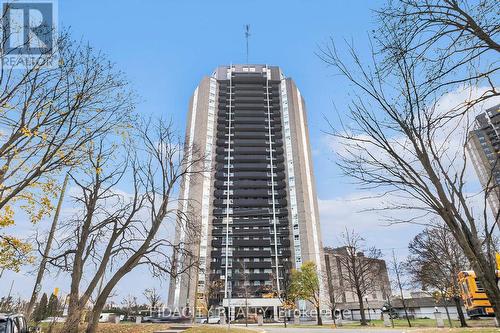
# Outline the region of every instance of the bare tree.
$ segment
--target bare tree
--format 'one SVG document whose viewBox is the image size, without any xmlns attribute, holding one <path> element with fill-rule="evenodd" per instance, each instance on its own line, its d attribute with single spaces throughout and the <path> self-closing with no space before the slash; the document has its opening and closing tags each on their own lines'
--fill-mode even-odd
<svg viewBox="0 0 500 333">
<path fill-rule="evenodd" d="M 337 325 L 337 312 L 339 305 L 345 302 L 344 297 L 345 289 L 344 284 L 340 282 L 341 277 L 332 274 L 332 269 L 330 265 L 330 261 L 328 258 L 325 262 L 326 266 L 324 275 L 324 281 L 327 281 L 328 287 L 328 299 L 326 303 L 331 313 L 332 318 L 334 325 Z"/>
<path fill-rule="evenodd" d="M 124 310 L 125 310 L 128 320 L 131 320 L 128 318 L 130 318 L 132 314 L 137 314 L 138 305 L 137 302 L 137 297 L 130 294 L 123 299 L 121 303 Z"/>
<path fill-rule="evenodd" d="M 341 268 L 341 276 L 347 288 L 353 290 L 357 297 L 360 310 L 361 320 L 361 325 L 367 325 L 365 310 L 364 297 L 376 287 L 374 283 L 379 277 L 382 270 L 379 260 L 382 255 L 381 251 L 374 247 L 367 248 L 364 239 L 358 234 L 352 230 L 346 230 L 341 235 L 341 241 L 343 246 L 342 251 L 338 257 Z"/>
<path fill-rule="evenodd" d="M 498 3 L 494 0 L 480 0 L 476 1 L 458 0 L 390 0 L 384 7 L 376 11 L 379 27 L 375 34 L 380 50 L 386 56 L 384 65 L 388 69 L 399 62 L 399 58 L 409 56 L 418 58 L 425 78 L 421 83 L 427 86 L 428 93 L 441 93 L 450 86 L 463 85 L 476 85 L 485 84 L 489 87 L 479 98 L 468 100 L 463 112 L 483 100 L 500 95 L 493 80 L 499 69 L 497 58 L 500 53 L 500 44 L 498 37 L 500 30 L 500 21 L 498 17 Z"/>
<path fill-rule="evenodd" d="M 248 271 L 246 267 L 246 264 L 243 260 L 241 263 L 242 273 L 239 274 L 242 278 L 241 283 L 242 283 L 241 287 L 240 287 L 243 292 L 243 294 L 245 301 L 245 326 L 248 327 L 248 298 L 250 294 L 250 284 L 251 284 Z"/>
<path fill-rule="evenodd" d="M 287 328 L 287 321 L 289 314 L 289 312 L 294 310 L 295 308 L 296 299 L 293 293 L 292 286 L 292 280 L 291 276 L 292 272 L 292 265 L 290 261 L 284 261 L 282 265 L 281 272 L 279 277 L 280 285 L 280 293 L 277 292 L 277 298 L 280 300 L 282 309 L 284 309 L 284 327 Z M 271 277 L 274 285 L 277 280 Z M 277 290 L 277 286 L 275 286 L 274 290 Z"/>
<path fill-rule="evenodd" d="M 143 294 L 148 302 L 149 307 L 150 305 L 150 310 L 153 311 L 157 310 L 159 306 L 161 301 L 161 297 L 156 288 L 147 288 L 143 293 Z"/>
<path fill-rule="evenodd" d="M 349 124 L 331 132 L 342 145 L 339 164 L 346 175 L 353 177 L 362 188 L 370 190 L 374 195 L 387 200 L 380 209 L 386 212 L 408 210 L 405 218 L 388 217 L 389 223 L 428 223 L 430 215 L 437 216 L 446 224 L 482 281 L 489 299 L 500 323 L 500 291 L 496 283 L 495 260 L 491 253 L 483 251 L 483 244 L 491 241 L 496 225 L 486 214 L 479 216 L 473 213 L 471 198 L 468 194 L 466 171 L 468 160 L 466 151 L 468 130 L 470 125 L 469 112 L 459 112 L 455 110 L 441 110 L 439 98 L 430 90 L 435 89 L 424 84 L 426 78 L 421 76 L 420 59 L 406 49 L 391 49 L 391 52 L 399 52 L 390 71 L 383 67 L 383 56 L 374 49 L 370 65 L 365 65 L 352 46 L 348 46 L 349 64 L 340 56 L 336 45 L 332 43 L 322 50 L 322 58 L 339 72 L 353 87 L 353 97 L 346 114 Z M 471 93 L 465 101 L 481 98 Z"/>
<path fill-rule="evenodd" d="M 102 140 L 89 146 L 85 168 L 70 174 L 79 191 L 74 200 L 81 209 L 72 219 L 67 220 L 60 232 L 66 237 L 60 238 L 59 245 L 61 252 L 52 256 L 50 263 L 71 273 L 68 315 L 63 331 L 68 333 L 77 332 L 82 311 L 93 294 L 97 293 L 86 332 L 94 333 L 97 327 L 99 316 L 115 286 L 126 274 L 140 266 L 149 267 L 155 276 L 174 276 L 178 273 L 168 255 L 171 251 L 179 251 L 186 258 L 194 258 L 189 250 L 198 237 L 198 227 L 189 214 L 180 212 L 174 205 L 174 191 L 183 175 L 200 172 L 201 158 L 196 155 L 194 147 L 184 148 L 174 133 L 170 124 L 161 121 L 151 122 L 138 123 L 126 144 L 128 151 L 120 151 L 116 144 Z M 183 243 L 177 243 L 159 234 L 160 229 L 169 230 L 175 229 L 176 224 L 188 235 Z M 125 182 L 133 187 L 130 193 L 118 190 Z M 193 265 L 197 264 L 196 260 L 192 260 Z"/>
<path fill-rule="evenodd" d="M 294 287 L 292 281 L 292 263 L 289 261 L 283 261 L 283 262 L 279 270 L 279 279 L 280 283 L 279 288 L 280 292 L 278 292 L 278 288 L 276 276 L 274 272 L 270 274 L 270 278 L 272 282 L 271 285 L 264 286 L 265 297 L 271 297 L 276 298 L 281 302 L 281 307 L 284 311 L 284 327 L 287 327 L 287 319 L 290 312 L 296 308 L 296 295 L 293 289 Z"/>
<path fill-rule="evenodd" d="M 404 309 L 406 319 L 409 327 L 412 327 L 408 314 L 406 302 L 404 297 L 403 288 L 406 283 L 403 276 L 405 271 L 404 267 L 404 263 L 397 260 L 394 249 L 392 251 L 392 259 L 390 262 L 390 269 L 395 279 L 394 283 L 396 287 L 399 291 L 399 295 Z"/>
<path fill-rule="evenodd" d="M 220 293 L 223 287 L 223 281 L 221 280 L 214 280 L 207 283 L 207 285 L 205 291 L 205 293 L 203 293 L 203 304 L 202 305 L 206 311 L 206 315 L 207 323 L 209 322 L 210 313 L 213 305 L 215 301 L 218 301 L 219 296 L 220 298 Z"/>
<path fill-rule="evenodd" d="M 449 230 L 446 226 L 438 226 L 431 228 L 427 228 L 414 237 L 409 246 L 410 254 L 406 264 L 407 270 L 410 274 L 414 283 L 419 285 L 425 289 L 432 288 L 439 291 L 443 298 L 452 298 L 457 310 L 462 328 L 467 326 L 462 309 L 459 284 L 458 283 L 458 273 L 469 266 L 467 259 Z"/>
</svg>

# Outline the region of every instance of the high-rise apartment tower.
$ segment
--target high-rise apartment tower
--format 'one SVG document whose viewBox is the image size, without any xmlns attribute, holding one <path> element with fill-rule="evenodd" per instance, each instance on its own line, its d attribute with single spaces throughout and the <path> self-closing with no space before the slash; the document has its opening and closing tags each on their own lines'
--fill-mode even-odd
<svg viewBox="0 0 500 333">
<path fill-rule="evenodd" d="M 305 104 L 301 94 L 292 79 L 286 78 L 279 67 L 264 65 L 233 65 L 218 67 L 210 77 L 205 77 L 196 89 L 190 102 L 187 125 L 186 144 L 196 146 L 205 159 L 204 164 L 208 172 L 202 177 L 183 179 L 180 209 L 187 209 L 187 202 L 199 218 L 201 237 L 194 250 L 199 256 L 200 266 L 170 281 L 168 306 L 193 308 L 208 297 L 211 306 L 241 307 L 245 302 L 250 307 L 269 307 L 271 312 L 266 315 L 275 315 L 280 302 L 272 296 L 280 291 L 284 275 L 289 274 L 291 268 L 299 268 L 305 261 L 313 261 L 322 270 L 324 262 L 312 159 L 310 147 Z M 183 258 L 174 258 L 182 269 Z M 177 232 L 177 240 L 182 240 L 183 232 Z"/>
<path fill-rule="evenodd" d="M 484 189 L 487 193 L 487 199 L 497 223 L 500 226 L 499 212 L 500 208 L 500 105 L 496 105 L 485 112 L 476 117 L 475 129 L 469 133 L 469 142 L 468 146 L 469 150 L 475 170 Z"/>
</svg>

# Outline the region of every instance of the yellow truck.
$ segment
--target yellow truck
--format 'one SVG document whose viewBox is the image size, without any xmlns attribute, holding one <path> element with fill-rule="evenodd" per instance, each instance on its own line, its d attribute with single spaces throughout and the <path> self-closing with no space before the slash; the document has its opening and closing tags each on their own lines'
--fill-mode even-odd
<svg viewBox="0 0 500 333">
<path fill-rule="evenodd" d="M 480 280 L 479 282 L 474 271 L 463 271 L 458 274 L 458 280 L 462 298 L 464 302 L 467 313 L 469 317 L 479 317 L 494 316 L 494 312 L 483 287 Z M 497 283 L 500 279 L 500 254 L 496 253 L 497 271 L 496 269 L 497 276 Z"/>
</svg>

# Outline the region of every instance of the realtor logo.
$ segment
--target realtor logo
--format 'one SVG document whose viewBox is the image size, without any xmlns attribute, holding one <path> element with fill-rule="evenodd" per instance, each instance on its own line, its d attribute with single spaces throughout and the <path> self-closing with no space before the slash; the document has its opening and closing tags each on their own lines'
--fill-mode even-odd
<svg viewBox="0 0 500 333">
<path fill-rule="evenodd" d="M 50 66 L 58 61 L 54 59 L 56 54 L 57 22 L 57 7 L 54 1 L 47 0 L 43 1 L 31 0 L 19 0 L 11 1 L 4 1 L 2 5 L 2 36 L 1 55 L 4 66 L 15 67 L 23 67 L 35 64 L 46 66 Z"/>
</svg>

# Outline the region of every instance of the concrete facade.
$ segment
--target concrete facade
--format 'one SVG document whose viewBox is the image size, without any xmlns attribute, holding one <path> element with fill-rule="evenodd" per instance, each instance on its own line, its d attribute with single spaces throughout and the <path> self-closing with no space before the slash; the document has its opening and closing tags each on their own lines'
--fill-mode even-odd
<svg viewBox="0 0 500 333">
<path fill-rule="evenodd" d="M 469 133 L 468 150 L 470 154 L 472 162 L 481 184 L 488 193 L 487 200 L 495 218 L 500 227 L 500 207 L 500 105 L 496 105 L 480 115 L 476 118 L 475 129 Z"/>
<path fill-rule="evenodd" d="M 267 298 L 279 292 L 283 275 L 309 261 L 315 262 L 319 271 L 324 271 L 324 261 L 314 174 L 304 99 L 292 79 L 286 78 L 279 67 L 263 65 L 234 65 L 218 67 L 210 77 L 203 78 L 190 101 L 186 132 L 186 144 L 203 154 L 205 174 L 193 175 L 182 180 L 179 210 L 190 213 L 201 232 L 196 238 L 185 236 L 182 222 L 177 223 L 176 242 L 186 242 L 185 247 L 197 254 L 199 265 L 184 272 L 182 253 L 175 253 L 173 258 L 178 267 L 179 277 L 170 280 L 168 306 L 176 309 L 196 308 L 210 295 L 209 306 L 226 305 L 246 295 L 250 306 L 277 302 Z M 216 283 L 220 283 L 217 292 L 208 290 Z"/>
<path fill-rule="evenodd" d="M 342 263 L 346 260 L 346 247 L 339 248 L 325 248 L 324 251 L 329 288 L 331 292 L 329 296 L 331 304 L 335 304 L 336 309 L 348 309 L 354 311 L 359 309 L 358 298 L 354 288 L 349 282 L 347 278 L 348 272 Z M 370 265 L 373 265 L 373 271 L 378 273 L 370 275 L 370 289 L 366 291 L 363 299 L 368 314 L 368 307 L 372 310 L 380 310 L 385 302 L 391 297 L 391 287 L 387 267 L 385 261 L 380 259 L 374 259 L 365 257 L 361 252 L 358 260 L 363 260 L 370 261 Z"/>
</svg>

